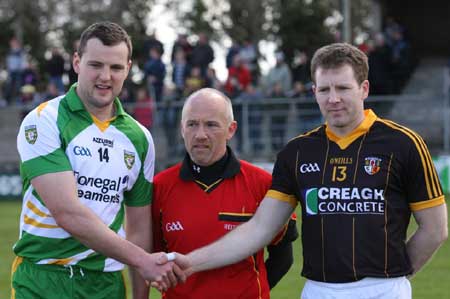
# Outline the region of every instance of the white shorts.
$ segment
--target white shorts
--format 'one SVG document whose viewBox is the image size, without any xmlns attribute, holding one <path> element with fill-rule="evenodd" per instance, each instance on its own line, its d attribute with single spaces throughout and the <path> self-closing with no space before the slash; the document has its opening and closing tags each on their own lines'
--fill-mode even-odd
<svg viewBox="0 0 450 299">
<path fill-rule="evenodd" d="M 344 283 L 329 283 L 319 282 L 311 280 L 307 280 L 302 292 L 301 299 L 411 299 L 412 297 L 411 286 L 409 280 L 403 276 L 404 277 L 390 278 L 365 278 L 356 282 Z"/>
</svg>

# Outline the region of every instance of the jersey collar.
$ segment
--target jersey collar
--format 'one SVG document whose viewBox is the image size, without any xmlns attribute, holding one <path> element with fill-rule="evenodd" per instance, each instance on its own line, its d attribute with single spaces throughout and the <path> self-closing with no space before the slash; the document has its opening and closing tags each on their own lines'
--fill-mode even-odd
<svg viewBox="0 0 450 299">
<path fill-rule="evenodd" d="M 340 137 L 336 135 L 326 126 L 326 134 L 329 139 L 337 144 L 342 149 L 346 148 L 354 141 L 361 136 L 368 132 L 371 127 L 376 120 L 378 116 L 370 109 L 366 109 L 368 110 L 364 110 L 365 117 L 362 123 L 350 133 L 346 136 Z"/>
<path fill-rule="evenodd" d="M 77 83 L 74 83 L 70 88 L 66 95 L 68 105 L 71 111 L 75 111 L 86 110 L 83 103 L 76 92 Z M 121 103 L 117 96 L 114 100 L 114 104 L 116 109 L 116 116 L 121 116 L 125 115 L 125 112 Z"/>
<path fill-rule="evenodd" d="M 223 179 L 230 178 L 236 175 L 240 172 L 240 163 L 234 154 L 230 147 L 227 146 L 227 151 L 226 155 L 228 156 L 223 172 L 219 174 L 215 174 L 215 177 Z M 187 152 L 181 164 L 180 174 L 180 178 L 185 181 L 193 181 L 197 180 L 194 174 L 194 170 L 192 166 L 194 165 Z"/>
</svg>

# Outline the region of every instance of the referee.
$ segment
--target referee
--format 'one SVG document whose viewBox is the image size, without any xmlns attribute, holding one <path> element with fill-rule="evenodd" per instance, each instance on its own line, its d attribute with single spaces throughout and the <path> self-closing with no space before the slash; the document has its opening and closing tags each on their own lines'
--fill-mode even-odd
<svg viewBox="0 0 450 299">
<path fill-rule="evenodd" d="M 320 48 L 312 59 L 311 70 L 316 100 L 326 121 L 323 125 L 292 140 L 281 150 L 276 159 L 271 187 L 253 218 L 213 244 L 192 252 L 186 256 L 176 253 L 176 262 L 189 274 L 235 262 L 264 246 L 287 220 L 297 205 L 301 205 L 302 222 L 303 266 L 302 275 L 308 278 L 302 293 L 302 299 L 319 298 L 412 298 L 409 277 L 419 271 L 448 236 L 446 204 L 439 180 L 424 140 L 415 132 L 392 121 L 380 118 L 371 110 L 364 110 L 364 101 L 369 95 L 368 62 L 366 54 L 349 44 L 337 43 Z M 406 239 L 411 213 L 419 226 L 411 237 Z"/>
</svg>

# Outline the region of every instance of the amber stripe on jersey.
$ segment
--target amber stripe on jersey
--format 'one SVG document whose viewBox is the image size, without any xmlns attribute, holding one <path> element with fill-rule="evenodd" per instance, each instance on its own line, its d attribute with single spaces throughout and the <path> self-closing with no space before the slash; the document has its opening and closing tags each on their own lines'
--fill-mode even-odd
<svg viewBox="0 0 450 299">
<path fill-rule="evenodd" d="M 381 122 L 394 129 L 396 129 L 406 134 L 415 144 L 421 158 L 424 171 L 424 176 L 428 193 L 429 199 L 431 199 L 442 195 L 442 192 L 437 175 L 433 167 L 432 160 L 422 138 L 412 131 L 391 121 L 383 119 Z"/>
</svg>

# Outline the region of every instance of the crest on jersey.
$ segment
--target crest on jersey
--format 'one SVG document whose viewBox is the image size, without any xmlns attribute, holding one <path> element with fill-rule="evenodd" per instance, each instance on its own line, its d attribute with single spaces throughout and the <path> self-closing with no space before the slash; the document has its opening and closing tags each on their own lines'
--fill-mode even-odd
<svg viewBox="0 0 450 299">
<path fill-rule="evenodd" d="M 365 160 L 364 169 L 368 175 L 373 175 L 379 172 L 381 163 L 382 160 L 380 158 L 372 157 L 366 157 Z"/>
<path fill-rule="evenodd" d="M 36 125 L 28 125 L 30 126 L 25 126 L 25 137 L 27 141 L 29 144 L 33 144 L 36 142 L 38 135 Z"/>
<path fill-rule="evenodd" d="M 135 162 L 135 153 L 124 150 L 124 160 L 125 164 L 129 170 L 130 169 L 133 167 L 133 166 Z"/>
</svg>

